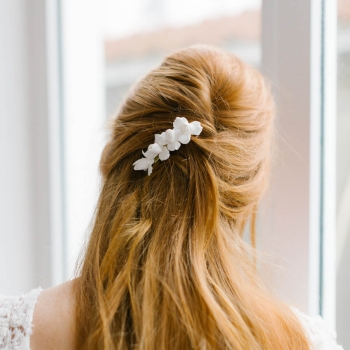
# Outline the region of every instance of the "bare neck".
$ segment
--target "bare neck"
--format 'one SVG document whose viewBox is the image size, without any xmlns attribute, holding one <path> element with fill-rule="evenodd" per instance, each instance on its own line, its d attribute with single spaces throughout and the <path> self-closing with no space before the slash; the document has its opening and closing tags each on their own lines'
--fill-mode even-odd
<svg viewBox="0 0 350 350">
<path fill-rule="evenodd" d="M 75 350 L 75 302 L 73 292 L 73 287 L 77 280 L 73 280 L 57 286 L 43 291 L 40 294 L 34 311 L 33 320 L 33 331 L 30 343 L 32 350 L 47 350 L 51 349 L 60 350 Z"/>
</svg>

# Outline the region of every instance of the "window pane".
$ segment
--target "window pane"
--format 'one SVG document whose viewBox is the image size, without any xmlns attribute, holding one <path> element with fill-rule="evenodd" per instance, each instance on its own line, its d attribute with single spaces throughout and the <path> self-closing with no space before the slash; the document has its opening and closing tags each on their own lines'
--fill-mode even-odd
<svg viewBox="0 0 350 350">
<path fill-rule="evenodd" d="M 107 116 L 111 116 L 131 84 L 148 72 L 151 68 L 160 63 L 165 55 L 183 47 L 195 44 L 212 44 L 233 52 L 253 65 L 258 66 L 260 62 L 260 16 L 261 0 L 249 0 L 242 2 L 237 2 L 229 0 L 195 0 L 190 2 L 183 0 L 171 0 L 167 1 L 153 0 L 144 1 L 140 0 L 104 0 L 105 63 L 106 95 Z"/>
</svg>

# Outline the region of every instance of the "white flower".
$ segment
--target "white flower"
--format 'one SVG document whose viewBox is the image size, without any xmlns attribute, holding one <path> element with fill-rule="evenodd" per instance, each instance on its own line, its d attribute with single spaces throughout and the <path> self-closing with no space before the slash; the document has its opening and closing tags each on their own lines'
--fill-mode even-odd
<svg viewBox="0 0 350 350">
<path fill-rule="evenodd" d="M 161 161 L 165 160 L 169 158 L 170 154 L 170 153 L 166 146 L 161 146 L 157 143 L 156 143 L 149 145 L 148 149 L 146 152 L 142 152 L 145 158 L 142 158 L 133 163 L 134 167 L 134 170 L 148 170 L 148 174 L 149 176 L 152 172 L 152 166 L 154 163 L 154 159 L 158 156 Z"/>
<path fill-rule="evenodd" d="M 187 144 L 190 140 L 192 135 L 198 135 L 201 133 L 202 129 L 200 122 L 196 121 L 189 123 L 186 118 L 182 117 L 177 117 L 173 124 L 174 128 L 165 131 L 160 134 L 155 134 L 155 140 L 153 144 L 149 145 L 147 151 L 142 153 L 145 158 L 142 158 L 133 163 L 134 170 L 148 170 L 148 175 L 152 174 L 152 165 L 154 164 L 155 158 L 159 159 L 163 161 L 169 158 L 170 154 L 169 150 L 170 151 L 174 151 L 179 149 L 181 144 Z"/>
<path fill-rule="evenodd" d="M 148 149 L 146 152 L 142 152 L 145 158 L 142 158 L 133 163 L 134 169 L 135 170 L 148 170 L 148 174 L 149 176 L 152 172 L 152 165 L 154 162 L 154 158 L 164 151 L 163 150 L 163 149 L 159 144 L 156 143 L 149 145 Z"/>
<path fill-rule="evenodd" d="M 163 151 L 163 148 L 157 143 L 155 143 L 148 146 L 148 150 L 145 152 L 142 151 L 143 155 L 147 158 L 154 158 Z"/>
<path fill-rule="evenodd" d="M 166 145 L 168 150 L 171 151 L 178 150 L 181 145 L 179 141 L 179 138 L 181 135 L 180 131 L 171 129 L 169 129 L 160 134 L 156 134 L 155 137 L 155 143 L 157 143 L 162 146 Z"/>
<path fill-rule="evenodd" d="M 149 176 L 152 172 L 152 164 L 154 163 L 154 159 L 146 158 L 142 158 L 133 163 L 134 169 L 135 170 L 148 170 L 148 174 Z"/>
<path fill-rule="evenodd" d="M 191 139 L 191 135 L 199 135 L 201 132 L 203 128 L 202 127 L 198 121 L 194 121 L 190 123 L 189 123 L 187 119 L 183 117 L 177 117 L 173 123 L 174 129 L 179 131 L 180 132 L 180 136 L 178 140 L 180 143 L 185 144 L 189 143 L 190 139 Z"/>
<path fill-rule="evenodd" d="M 165 136 L 165 132 L 160 133 L 162 134 L 155 134 L 155 143 L 160 144 L 158 145 L 163 146 L 167 144 L 167 140 Z"/>
<path fill-rule="evenodd" d="M 180 132 L 177 130 L 172 129 L 168 129 L 164 134 L 167 141 L 167 147 L 169 150 L 170 151 L 174 151 L 179 149 L 181 145 L 179 141 L 179 137 L 181 136 Z"/>
<path fill-rule="evenodd" d="M 170 154 L 170 153 L 167 147 L 165 146 L 162 147 L 162 151 L 163 152 L 159 153 L 159 159 L 163 161 L 169 158 Z"/>
</svg>

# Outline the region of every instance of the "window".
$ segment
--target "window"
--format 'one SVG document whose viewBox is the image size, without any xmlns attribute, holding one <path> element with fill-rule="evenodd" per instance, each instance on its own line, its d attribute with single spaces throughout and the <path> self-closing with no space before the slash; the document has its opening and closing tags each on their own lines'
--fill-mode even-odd
<svg viewBox="0 0 350 350">
<path fill-rule="evenodd" d="M 103 0 L 105 47 L 105 70 L 107 115 L 111 116 L 130 85 L 139 79 L 154 66 L 160 63 L 162 59 L 166 54 L 183 47 L 195 44 L 212 44 L 233 52 L 255 66 L 260 66 L 260 56 L 261 0 L 253 0 L 242 2 L 234 2 L 229 0 L 211 1 L 184 1 L 174 0 L 163 2 L 155 0 L 141 1 L 131 1 Z"/>
<path fill-rule="evenodd" d="M 337 52 L 338 57 L 337 102 L 337 257 L 336 261 L 337 265 L 337 328 L 339 340 L 345 348 L 350 348 L 350 338 L 348 330 L 348 326 L 350 323 L 350 284 L 349 280 L 350 268 L 350 258 L 348 253 L 350 250 L 350 159 L 349 155 L 350 145 L 349 133 L 350 129 L 350 2 L 347 0 L 343 0 L 338 2 L 338 29 Z"/>
</svg>

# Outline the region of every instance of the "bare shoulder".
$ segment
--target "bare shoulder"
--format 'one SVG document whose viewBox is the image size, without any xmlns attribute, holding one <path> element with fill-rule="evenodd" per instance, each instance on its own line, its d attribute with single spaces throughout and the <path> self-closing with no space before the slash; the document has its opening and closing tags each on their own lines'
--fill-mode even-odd
<svg viewBox="0 0 350 350">
<path fill-rule="evenodd" d="M 66 350 L 75 349 L 74 343 L 75 335 L 75 320 L 74 316 L 75 304 L 73 290 L 75 279 L 58 286 L 42 291 L 39 297 L 34 311 L 33 320 L 33 333 L 31 337 L 31 349 L 34 350 L 64 349 Z"/>
</svg>

